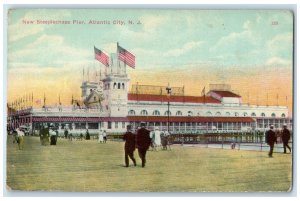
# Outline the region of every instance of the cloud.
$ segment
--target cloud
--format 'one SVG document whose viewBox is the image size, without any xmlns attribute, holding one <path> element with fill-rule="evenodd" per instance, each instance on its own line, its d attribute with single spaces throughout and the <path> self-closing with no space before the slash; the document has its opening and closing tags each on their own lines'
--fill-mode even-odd
<svg viewBox="0 0 300 201">
<path fill-rule="evenodd" d="M 191 41 L 193 42 L 189 42 L 183 45 L 182 48 L 172 49 L 163 54 L 164 57 L 174 57 L 182 55 L 189 52 L 190 51 L 197 48 L 201 47 L 204 43 L 203 41 Z"/>
<path fill-rule="evenodd" d="M 24 9 L 19 9 L 21 10 L 9 10 L 8 17 L 9 17 L 8 32 L 8 41 L 11 42 L 15 42 L 30 36 L 35 35 L 40 33 L 44 33 L 46 29 L 50 28 L 54 25 L 42 25 L 44 24 L 39 25 L 35 24 L 31 25 L 24 25 L 22 21 L 25 20 L 43 20 L 47 19 L 56 20 L 61 20 L 72 15 L 71 14 L 70 12 L 66 10 L 56 10 L 56 12 L 44 12 L 47 10 L 43 9 L 31 9 L 24 13 L 23 17 L 22 17 L 14 23 L 13 21 L 12 23 L 10 18 L 13 18 L 14 15 L 24 11 Z"/>
<path fill-rule="evenodd" d="M 14 67 L 12 68 L 17 68 L 26 67 L 30 64 L 32 64 L 43 67 L 44 66 L 57 66 L 57 65 L 61 66 L 66 63 L 78 62 L 83 61 L 88 61 L 89 58 L 93 58 L 93 54 L 88 50 L 71 47 L 65 43 L 63 36 L 54 35 L 50 35 L 44 34 L 38 38 L 35 42 L 29 44 L 23 48 L 19 50 L 15 51 L 8 51 L 8 60 L 9 68 Z"/>
<path fill-rule="evenodd" d="M 273 56 L 279 56 L 283 54 L 286 54 L 292 56 L 293 46 L 293 33 L 281 33 L 283 34 L 278 34 L 269 40 L 266 44 L 266 48 L 270 55 Z"/>
<path fill-rule="evenodd" d="M 292 61 L 291 60 L 287 60 L 279 57 L 271 57 L 273 58 L 269 58 L 266 62 L 265 64 L 269 66 L 273 66 L 278 65 L 276 66 L 280 65 L 283 66 L 288 65 L 292 65 Z"/>
</svg>

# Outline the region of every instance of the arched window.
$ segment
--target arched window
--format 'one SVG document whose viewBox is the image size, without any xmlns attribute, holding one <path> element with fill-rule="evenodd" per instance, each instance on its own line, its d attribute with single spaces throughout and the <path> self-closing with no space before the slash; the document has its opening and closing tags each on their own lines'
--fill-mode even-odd
<svg viewBox="0 0 300 201">
<path fill-rule="evenodd" d="M 114 83 L 113 88 L 114 90 L 116 87 L 116 83 Z"/>
<path fill-rule="evenodd" d="M 119 82 L 118 84 L 118 89 L 120 89 L 121 88 L 121 84 Z"/>
<path fill-rule="evenodd" d="M 271 117 L 276 117 L 276 115 L 277 114 L 273 113 L 272 112 Z"/>
<path fill-rule="evenodd" d="M 176 114 L 176 116 L 182 116 L 182 112 L 181 111 L 177 111 Z"/>
<path fill-rule="evenodd" d="M 193 116 L 193 112 L 192 111 L 188 111 L 187 115 L 188 113 L 188 116 Z"/>
<path fill-rule="evenodd" d="M 226 112 L 225 114 L 226 116 L 230 116 L 230 112 Z"/>
<path fill-rule="evenodd" d="M 253 112 L 252 114 L 251 112 L 251 116 L 255 117 L 256 115 L 257 114 Z"/>
<path fill-rule="evenodd" d="M 135 115 L 135 111 L 133 110 L 129 110 L 128 115 Z"/>
<path fill-rule="evenodd" d="M 245 112 L 244 111 L 243 116 L 248 116 L 247 112 Z"/>
<path fill-rule="evenodd" d="M 261 117 L 265 117 L 265 113 L 261 113 Z"/>
<path fill-rule="evenodd" d="M 212 114 L 209 110 L 207 113 L 206 111 L 206 116 L 212 116 Z"/>
<path fill-rule="evenodd" d="M 285 118 L 286 116 L 283 112 L 281 115 L 282 118 Z"/>
<path fill-rule="evenodd" d="M 148 112 L 146 110 L 142 110 L 140 114 L 143 115 L 148 115 Z"/>
<path fill-rule="evenodd" d="M 215 116 L 221 116 L 221 113 L 220 112 L 216 112 Z"/>
<path fill-rule="evenodd" d="M 161 113 L 157 110 L 153 111 L 153 113 L 154 116 L 159 116 L 160 114 Z"/>
<path fill-rule="evenodd" d="M 171 112 L 169 111 L 167 111 L 163 114 L 166 116 L 168 116 L 168 112 L 171 117 Z"/>
<path fill-rule="evenodd" d="M 234 116 L 239 116 L 239 113 L 237 112 L 233 113 L 236 115 Z"/>
<path fill-rule="evenodd" d="M 122 83 L 122 89 L 125 89 L 125 85 L 126 84 Z"/>
</svg>

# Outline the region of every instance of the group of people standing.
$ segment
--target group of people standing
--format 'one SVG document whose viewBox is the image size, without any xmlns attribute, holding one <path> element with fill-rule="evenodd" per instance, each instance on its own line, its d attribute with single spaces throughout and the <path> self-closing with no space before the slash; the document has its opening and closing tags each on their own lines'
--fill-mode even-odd
<svg viewBox="0 0 300 201">
<path fill-rule="evenodd" d="M 41 145 L 45 146 L 49 144 L 50 142 L 50 145 L 56 145 L 58 136 L 58 132 L 55 128 L 53 124 L 50 124 L 49 128 L 47 124 L 44 124 L 39 133 Z"/>
<path fill-rule="evenodd" d="M 265 140 L 268 145 L 269 145 L 270 149 L 269 153 L 268 154 L 269 157 L 273 157 L 273 151 L 275 142 L 277 145 L 277 138 L 276 134 L 274 130 L 274 126 L 272 125 L 270 125 L 270 129 L 266 132 L 265 136 Z M 291 136 L 290 132 L 287 128 L 287 126 L 285 123 L 281 132 L 281 137 L 283 145 L 284 153 L 284 154 L 288 153 L 286 152 L 286 148 L 288 148 L 290 153 L 291 153 L 291 148 L 288 144 Z"/>
<path fill-rule="evenodd" d="M 146 164 L 146 154 L 149 149 L 150 145 L 151 146 L 156 150 L 156 146 L 157 147 L 161 146 L 163 140 L 163 145 L 167 146 L 168 143 L 164 143 L 165 139 L 161 140 L 161 137 L 162 133 L 157 129 L 159 128 L 155 128 L 155 131 L 151 132 L 145 128 L 146 124 L 145 123 L 141 123 L 141 124 L 136 133 L 137 134 L 133 134 L 131 125 L 127 125 L 127 132 L 123 135 L 123 139 L 125 142 L 125 147 L 124 145 L 125 153 L 125 167 L 129 167 L 129 158 L 131 159 L 135 167 L 136 165 L 136 161 L 134 157 L 134 152 L 137 147 L 138 151 L 138 154 L 140 158 L 142 163 L 142 167 L 144 168 Z M 169 136 L 169 133 L 164 132 L 163 137 L 165 137 Z"/>
<path fill-rule="evenodd" d="M 169 132 L 165 130 L 160 132 L 158 127 L 155 127 L 154 131 L 150 132 L 151 144 L 152 150 L 158 151 L 157 150 L 157 148 L 162 146 L 162 150 L 167 150 L 167 148 L 171 149 L 169 143 L 169 136 L 170 136 Z"/>
<path fill-rule="evenodd" d="M 99 133 L 98 134 L 98 143 L 106 143 L 107 139 L 107 134 L 105 130 L 100 129 Z"/>
</svg>

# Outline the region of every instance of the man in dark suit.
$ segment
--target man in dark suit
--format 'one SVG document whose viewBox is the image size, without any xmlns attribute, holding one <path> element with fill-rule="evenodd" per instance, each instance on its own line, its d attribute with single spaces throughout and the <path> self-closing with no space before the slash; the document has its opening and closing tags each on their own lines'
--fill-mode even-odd
<svg viewBox="0 0 300 201">
<path fill-rule="evenodd" d="M 282 135 L 282 139 L 284 151 L 285 154 L 286 152 L 286 147 L 288 148 L 291 153 L 291 148 L 288 144 L 288 143 L 290 139 L 290 132 L 287 128 L 287 126 L 285 123 L 283 126 Z"/>
<path fill-rule="evenodd" d="M 277 143 L 276 135 L 273 129 L 274 129 L 274 126 L 272 125 L 270 125 L 270 129 L 266 132 L 266 141 L 269 146 L 270 146 L 269 157 L 272 157 L 273 151 L 274 146 L 275 142 Z"/>
<path fill-rule="evenodd" d="M 124 145 L 125 153 L 125 167 L 128 167 L 129 165 L 129 160 L 128 156 L 133 162 L 135 167 L 136 165 L 136 161 L 134 157 L 134 153 L 136 144 L 136 137 L 131 131 L 131 125 L 128 125 L 127 128 L 127 132 L 124 134 L 123 139 L 125 142 L 125 147 Z"/>
<path fill-rule="evenodd" d="M 146 159 L 146 153 L 149 148 L 150 144 L 151 144 L 150 131 L 145 128 L 146 124 L 143 122 L 142 124 L 141 122 L 141 127 L 142 128 L 138 129 L 136 139 L 136 144 L 138 149 L 139 157 L 141 158 L 142 162 L 142 167 L 145 167 Z"/>
</svg>

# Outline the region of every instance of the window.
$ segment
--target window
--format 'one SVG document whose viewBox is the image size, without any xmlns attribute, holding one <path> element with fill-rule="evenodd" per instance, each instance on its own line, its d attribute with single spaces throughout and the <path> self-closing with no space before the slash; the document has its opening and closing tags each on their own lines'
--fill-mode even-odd
<svg viewBox="0 0 300 201">
<path fill-rule="evenodd" d="M 261 117 L 265 117 L 265 113 L 261 113 Z"/>
<path fill-rule="evenodd" d="M 272 112 L 271 117 L 276 117 L 276 115 L 277 114 L 273 113 Z"/>
<path fill-rule="evenodd" d="M 120 89 L 120 83 L 118 83 L 118 89 Z"/>
<path fill-rule="evenodd" d="M 111 122 L 108 122 L 108 124 L 107 128 L 110 129 L 111 129 Z"/>
<path fill-rule="evenodd" d="M 143 115 L 148 115 L 148 112 L 146 110 L 142 110 L 140 114 Z"/>
<path fill-rule="evenodd" d="M 206 116 L 212 116 L 212 114 L 209 110 L 207 113 L 206 111 Z"/>
<path fill-rule="evenodd" d="M 126 84 L 122 83 L 122 89 L 125 89 L 125 85 Z"/>
<path fill-rule="evenodd" d="M 116 83 L 114 83 L 113 88 L 114 90 L 116 87 Z"/>
<path fill-rule="evenodd" d="M 230 112 L 226 112 L 225 114 L 226 116 L 230 116 Z"/>
<path fill-rule="evenodd" d="M 244 111 L 243 116 L 248 116 L 247 112 L 245 112 Z"/>
<path fill-rule="evenodd" d="M 281 116 L 283 118 L 285 118 L 286 116 L 283 112 Z"/>
<path fill-rule="evenodd" d="M 118 122 L 115 122 L 115 127 L 117 130 L 118 126 Z"/>
<path fill-rule="evenodd" d="M 163 114 L 166 116 L 168 116 L 168 112 L 170 117 L 171 116 L 171 112 L 169 111 L 167 111 Z"/>
<path fill-rule="evenodd" d="M 154 116 L 159 116 L 160 114 L 161 113 L 157 110 L 156 109 L 153 113 Z"/>
<path fill-rule="evenodd" d="M 239 116 L 239 113 L 237 112 L 235 112 L 235 116 Z"/>
<path fill-rule="evenodd" d="M 188 116 L 193 116 L 193 112 L 192 111 L 188 111 Z"/>
<path fill-rule="evenodd" d="M 91 129 L 98 129 L 98 123 L 88 123 L 88 128 Z M 85 128 L 85 125 L 84 126 Z"/>
<path fill-rule="evenodd" d="M 181 111 L 177 111 L 176 114 L 176 116 L 182 116 L 182 112 Z"/>
<path fill-rule="evenodd" d="M 255 117 L 257 115 L 254 113 L 255 112 L 251 113 L 251 116 Z"/>
<path fill-rule="evenodd" d="M 135 111 L 133 110 L 129 110 L 128 115 L 135 115 Z"/>
<path fill-rule="evenodd" d="M 221 113 L 220 112 L 216 112 L 215 116 L 221 116 Z"/>
<path fill-rule="evenodd" d="M 96 101 L 96 96 L 94 96 L 94 101 Z"/>
<path fill-rule="evenodd" d="M 125 122 L 122 122 L 122 127 L 124 130 L 125 126 Z"/>
</svg>

